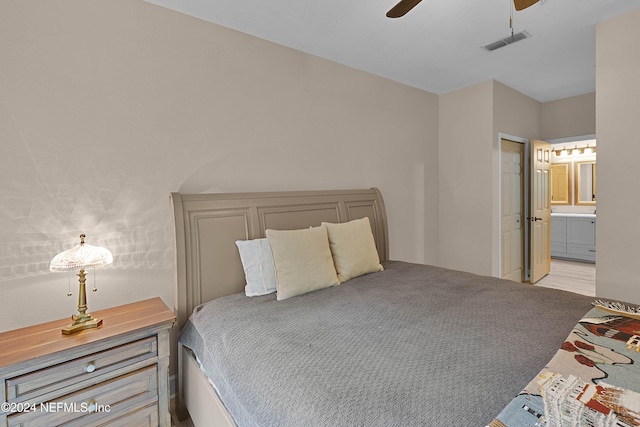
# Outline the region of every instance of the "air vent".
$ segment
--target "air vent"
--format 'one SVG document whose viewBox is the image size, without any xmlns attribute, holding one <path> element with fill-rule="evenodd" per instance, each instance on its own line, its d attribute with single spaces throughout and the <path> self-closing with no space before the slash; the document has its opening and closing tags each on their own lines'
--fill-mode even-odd
<svg viewBox="0 0 640 427">
<path fill-rule="evenodd" d="M 522 31 L 502 39 L 483 46 L 483 50 L 484 49 L 488 51 L 492 51 L 531 37 L 529 33 L 525 31 Z"/>
</svg>

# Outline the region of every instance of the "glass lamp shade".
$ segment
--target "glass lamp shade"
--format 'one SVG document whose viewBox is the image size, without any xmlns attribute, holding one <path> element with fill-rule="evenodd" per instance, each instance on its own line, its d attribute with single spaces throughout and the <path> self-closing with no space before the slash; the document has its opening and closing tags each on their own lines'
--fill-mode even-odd
<svg viewBox="0 0 640 427">
<path fill-rule="evenodd" d="M 112 254 L 108 249 L 90 245 L 84 243 L 84 234 L 81 237 L 81 243 L 70 249 L 60 253 L 53 258 L 50 264 L 50 271 L 55 272 L 59 272 L 79 270 L 83 270 L 89 267 L 100 267 L 113 263 L 113 258 Z"/>
<path fill-rule="evenodd" d="M 85 234 L 80 235 L 81 242 L 74 247 L 55 256 L 50 263 L 50 270 L 54 272 L 75 271 L 80 270 L 77 274 L 79 281 L 78 308 L 78 314 L 72 315 L 73 324 L 67 326 L 62 329 L 62 334 L 72 334 L 86 329 L 97 328 L 102 325 L 102 319 L 93 318 L 87 311 L 86 285 L 86 275 L 85 268 L 105 266 L 113 262 L 113 257 L 110 251 L 104 248 L 88 245 L 84 242 Z"/>
</svg>

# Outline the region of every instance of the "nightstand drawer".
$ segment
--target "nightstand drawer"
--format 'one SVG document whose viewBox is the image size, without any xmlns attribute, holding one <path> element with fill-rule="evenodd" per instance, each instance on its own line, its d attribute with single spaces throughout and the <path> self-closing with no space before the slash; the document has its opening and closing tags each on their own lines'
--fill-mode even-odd
<svg viewBox="0 0 640 427">
<path fill-rule="evenodd" d="M 100 427 L 157 427 L 159 424 L 159 420 L 158 413 L 159 409 L 157 404 L 153 404 L 137 410 L 115 420 L 105 422 L 104 424 L 99 424 Z M 83 425 L 78 427 L 84 427 Z"/>
<path fill-rule="evenodd" d="M 7 401 L 11 403 L 34 401 L 37 397 L 83 381 L 91 381 L 91 379 L 107 373 L 157 356 L 157 338 L 153 336 L 104 351 L 92 354 L 7 380 Z"/>
<path fill-rule="evenodd" d="M 8 427 L 49 426 L 65 424 L 71 426 L 94 426 L 113 423 L 118 426 L 117 421 L 127 414 L 134 414 L 133 410 L 136 405 L 143 407 L 157 407 L 158 397 L 157 384 L 158 386 L 157 366 L 153 365 L 62 397 L 56 400 L 36 405 L 27 412 L 17 413 L 7 416 L 7 423 Z M 143 420 L 145 414 L 138 414 Z M 148 417 L 148 408 L 145 413 Z"/>
</svg>

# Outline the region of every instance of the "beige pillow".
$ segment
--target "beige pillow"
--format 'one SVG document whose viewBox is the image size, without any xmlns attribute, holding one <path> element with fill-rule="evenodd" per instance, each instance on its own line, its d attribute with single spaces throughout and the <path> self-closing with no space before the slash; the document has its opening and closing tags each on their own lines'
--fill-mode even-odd
<svg viewBox="0 0 640 427">
<path fill-rule="evenodd" d="M 326 227 L 322 226 L 307 229 L 293 230 L 266 230 L 266 236 L 270 243 L 276 272 L 277 284 L 277 299 L 282 300 L 316 290 L 337 285 L 339 284 L 330 249 Z"/>
<path fill-rule="evenodd" d="M 353 278 L 369 273 L 383 270 L 375 244 L 368 217 L 337 224 L 327 223 L 321 223 L 327 228 L 331 250 L 338 278 L 341 283 Z"/>
</svg>

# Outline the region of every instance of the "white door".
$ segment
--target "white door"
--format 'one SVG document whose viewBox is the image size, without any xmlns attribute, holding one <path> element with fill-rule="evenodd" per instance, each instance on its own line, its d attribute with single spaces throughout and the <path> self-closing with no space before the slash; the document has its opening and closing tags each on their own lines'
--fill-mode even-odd
<svg viewBox="0 0 640 427">
<path fill-rule="evenodd" d="M 501 143 L 501 264 L 501 278 L 522 282 L 524 278 L 523 273 L 523 242 L 524 238 L 523 215 L 524 200 L 523 196 L 524 184 L 524 144 L 514 142 L 503 139 Z"/>
<path fill-rule="evenodd" d="M 551 201 L 550 190 L 550 169 L 551 145 L 543 141 L 533 140 L 531 144 L 531 197 L 529 222 L 530 226 L 530 282 L 533 284 L 549 273 L 551 260 L 550 253 L 550 205 Z"/>
</svg>

